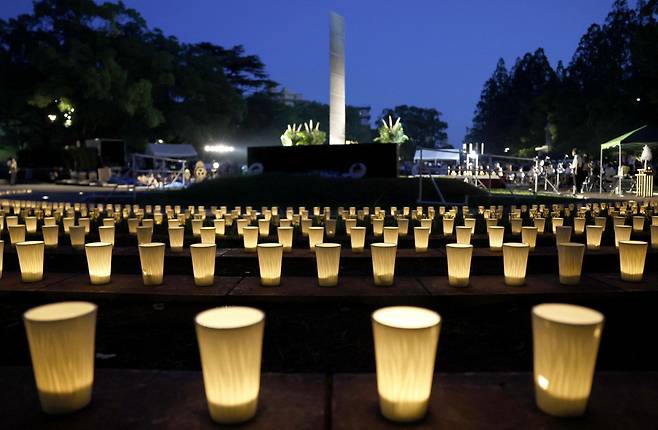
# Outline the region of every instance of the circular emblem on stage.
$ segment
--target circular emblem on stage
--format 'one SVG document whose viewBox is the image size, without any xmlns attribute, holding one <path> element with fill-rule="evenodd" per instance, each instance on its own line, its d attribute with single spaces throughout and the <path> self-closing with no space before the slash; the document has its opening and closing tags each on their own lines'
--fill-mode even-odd
<svg viewBox="0 0 658 430">
<path fill-rule="evenodd" d="M 254 163 L 250 165 L 249 165 L 247 174 L 252 175 L 259 175 L 263 173 L 264 169 L 264 167 L 262 163 Z"/>
<path fill-rule="evenodd" d="M 360 163 L 355 163 L 351 165 L 348 174 L 348 176 L 355 179 L 359 179 L 364 177 L 366 175 L 367 169 L 365 164 L 358 162 Z"/>
<path fill-rule="evenodd" d="M 202 161 L 198 161 L 195 165 L 194 173 L 196 181 L 199 182 L 203 181 L 206 177 L 207 175 L 207 171 L 205 167 L 205 165 Z"/>
</svg>

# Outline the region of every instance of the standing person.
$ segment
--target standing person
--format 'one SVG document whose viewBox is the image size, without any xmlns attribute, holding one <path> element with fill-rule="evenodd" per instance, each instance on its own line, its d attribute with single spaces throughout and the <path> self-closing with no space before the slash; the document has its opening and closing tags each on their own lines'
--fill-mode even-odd
<svg viewBox="0 0 658 430">
<path fill-rule="evenodd" d="M 573 182 L 573 194 L 580 192 L 584 178 L 586 174 L 584 167 L 583 158 L 578 152 L 577 148 L 573 148 L 572 153 L 573 159 L 571 165 L 572 174 Z"/>
<path fill-rule="evenodd" d="M 16 181 L 17 173 L 18 168 L 16 159 L 12 156 L 7 163 L 10 176 L 10 183 L 11 185 L 15 185 Z"/>
</svg>

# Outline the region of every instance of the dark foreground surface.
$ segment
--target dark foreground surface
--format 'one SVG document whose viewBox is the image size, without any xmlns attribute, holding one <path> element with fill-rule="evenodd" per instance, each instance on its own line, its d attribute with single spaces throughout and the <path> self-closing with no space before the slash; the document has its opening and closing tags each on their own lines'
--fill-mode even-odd
<svg viewBox="0 0 658 430">
<path fill-rule="evenodd" d="M 371 374 L 263 374 L 257 416 L 243 425 L 220 427 L 212 422 L 207 409 L 201 372 L 125 370 L 97 370 L 92 403 L 86 408 L 71 415 L 49 416 L 40 411 L 35 387 L 30 368 L 0 368 L 1 429 L 93 429 L 116 428 L 198 429 L 213 428 L 278 429 L 509 429 L 653 429 L 658 421 L 658 373 L 616 373 L 600 372 L 595 376 L 588 410 L 583 417 L 572 419 L 557 419 L 544 414 L 534 405 L 534 393 L 531 373 L 436 374 L 427 417 L 420 422 L 403 426 L 386 421 L 379 413 L 375 376 Z"/>
</svg>

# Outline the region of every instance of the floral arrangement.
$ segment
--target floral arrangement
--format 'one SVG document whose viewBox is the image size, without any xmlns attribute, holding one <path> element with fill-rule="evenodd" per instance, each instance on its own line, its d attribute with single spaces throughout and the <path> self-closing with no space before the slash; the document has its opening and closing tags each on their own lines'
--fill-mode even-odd
<svg viewBox="0 0 658 430">
<path fill-rule="evenodd" d="M 327 134 L 319 129 L 319 122 L 314 124 L 312 119 L 308 123 L 288 125 L 286 131 L 282 134 L 280 138 L 283 146 L 314 145 L 320 145 L 325 143 Z"/>
<path fill-rule="evenodd" d="M 398 117 L 394 123 L 390 114 L 388 117 L 388 122 L 384 119 L 381 120 L 383 124 L 378 130 L 379 136 L 374 139 L 375 142 L 386 143 L 391 143 L 400 144 L 405 142 L 410 138 L 404 134 L 404 130 L 399 117 Z"/>
</svg>

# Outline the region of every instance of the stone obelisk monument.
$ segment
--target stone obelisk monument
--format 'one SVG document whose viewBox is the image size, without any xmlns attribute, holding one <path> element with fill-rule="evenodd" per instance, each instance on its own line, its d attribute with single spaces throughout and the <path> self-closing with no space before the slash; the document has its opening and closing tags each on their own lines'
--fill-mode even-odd
<svg viewBox="0 0 658 430">
<path fill-rule="evenodd" d="M 344 46 L 345 42 L 344 25 L 344 17 L 331 11 L 330 16 L 330 126 L 329 142 L 331 145 L 338 144 L 345 144 L 345 67 Z"/>
</svg>

